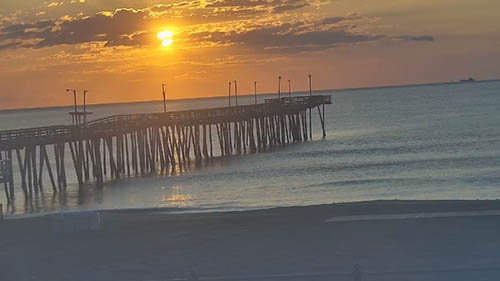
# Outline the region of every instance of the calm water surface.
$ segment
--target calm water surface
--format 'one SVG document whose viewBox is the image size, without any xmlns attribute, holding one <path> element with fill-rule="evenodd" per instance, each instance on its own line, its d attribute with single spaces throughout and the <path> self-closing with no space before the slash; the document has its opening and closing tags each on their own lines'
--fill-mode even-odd
<svg viewBox="0 0 500 281">
<path fill-rule="evenodd" d="M 67 194 L 53 196 L 49 183 L 45 184 L 45 193 L 37 197 L 32 204 L 24 204 L 19 186 L 15 206 L 9 211 L 17 214 L 66 210 L 163 207 L 186 208 L 193 210 L 237 210 L 255 208 L 383 199 L 500 199 L 500 82 L 478 83 L 395 88 L 316 92 L 316 94 L 331 94 L 335 104 L 326 107 L 327 138 L 322 141 L 317 111 L 313 112 L 315 128 L 314 141 L 280 148 L 270 152 L 217 159 L 205 166 L 174 175 L 139 178 L 128 178 L 108 182 L 102 190 L 97 190 L 90 185 L 79 189 L 72 169 L 68 169 L 69 183 Z M 0 130 L 69 123 L 68 108 L 47 109 L 0 112 Z M 90 106 L 95 118 L 114 114 L 161 111 L 163 105 L 159 102 Z M 169 101 L 170 110 L 226 106 L 227 100 L 223 98 Z M 244 97 L 239 99 L 240 104 L 253 103 L 253 97 Z M 5 202 L 2 186 L 0 202 Z M 67 166 L 73 164 L 68 153 Z"/>
</svg>

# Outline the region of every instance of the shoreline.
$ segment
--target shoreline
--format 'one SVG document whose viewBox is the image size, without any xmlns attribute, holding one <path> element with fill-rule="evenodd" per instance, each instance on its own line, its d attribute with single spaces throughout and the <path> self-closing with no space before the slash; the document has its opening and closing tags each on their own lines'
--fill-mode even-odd
<svg viewBox="0 0 500 281">
<path fill-rule="evenodd" d="M 467 199 L 461 200 L 456 199 L 446 200 L 439 199 L 435 200 L 411 200 L 389 199 L 376 200 L 344 202 L 340 202 L 325 204 L 290 206 L 246 207 L 199 208 L 179 207 L 158 207 L 136 208 L 70 210 L 30 213 L 13 214 L 9 215 L 4 212 L 4 221 L 26 220 L 33 219 L 42 218 L 55 215 L 69 215 L 90 213 L 111 214 L 149 214 L 154 215 L 215 214 L 233 214 L 277 212 L 296 211 L 300 210 L 319 209 L 325 210 L 330 209 L 334 210 L 338 214 L 342 214 L 333 217 L 341 217 L 347 220 L 351 217 L 355 220 L 360 220 L 355 217 L 371 216 L 398 215 L 418 215 L 423 214 L 423 218 L 428 214 L 448 213 L 448 216 L 453 216 L 449 213 L 457 213 L 456 217 L 463 213 L 467 216 L 473 216 L 470 213 L 478 212 L 478 217 L 483 211 L 485 215 L 497 215 L 487 213 L 490 212 L 500 211 L 500 199 L 481 199 L 471 200 Z"/>
<path fill-rule="evenodd" d="M 490 280 L 496 280 L 499 270 L 500 226 L 498 213 L 480 216 L 463 216 L 351 221 L 327 222 L 333 217 L 411 213 L 485 212 L 500 209 L 500 200 L 451 200 L 421 201 L 384 200 L 297 207 L 284 207 L 261 210 L 206 213 L 191 213 L 175 214 L 156 209 L 103 211 L 99 229 L 73 231 L 69 233 L 53 232 L 50 225 L 50 216 L 0 222 L 0 269 L 0 280 L 80 281 L 97 280 L 109 281 L 184 280 L 191 269 L 195 269 L 202 280 L 275 280 L 320 281 L 345 280 L 353 265 L 359 263 L 371 281 L 413 280 L 440 281 L 474 280 L 478 276 L 489 276 Z"/>
<path fill-rule="evenodd" d="M 33 213 L 25 214 L 27 213 L 8 215 L 4 212 L 4 220 L 18 220 L 36 218 L 61 214 L 70 214 L 89 213 L 96 212 L 106 214 L 138 214 L 142 213 L 171 215 L 194 214 L 240 213 L 253 212 L 270 212 L 300 209 L 333 208 L 342 208 L 344 216 L 386 215 L 409 214 L 425 213 L 448 212 L 467 212 L 500 211 L 500 199 L 479 199 L 471 200 L 467 199 L 461 200 L 457 199 L 445 200 L 440 199 L 434 200 L 418 200 L 382 199 L 380 200 L 359 201 L 345 202 L 339 202 L 327 204 L 304 205 L 294 206 L 242 207 L 204 208 L 174 207 L 158 207 L 136 208 L 107 209 L 70 210 Z M 353 208 L 363 208 L 351 214 L 348 210 Z M 394 209 L 386 210 L 385 207 L 393 207 L 398 205 L 398 209 Z"/>
</svg>

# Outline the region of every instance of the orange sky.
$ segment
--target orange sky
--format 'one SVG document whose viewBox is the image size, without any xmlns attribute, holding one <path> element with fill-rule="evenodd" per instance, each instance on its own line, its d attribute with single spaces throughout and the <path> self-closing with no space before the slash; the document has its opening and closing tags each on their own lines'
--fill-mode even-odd
<svg viewBox="0 0 500 281">
<path fill-rule="evenodd" d="M 63 105 L 72 103 L 71 97 L 64 92 L 66 88 L 86 89 L 90 91 L 88 99 L 91 103 L 132 101 L 161 99 L 161 84 L 166 83 L 169 98 L 181 98 L 226 95 L 228 81 L 237 80 L 240 93 L 253 92 L 253 81 L 257 79 L 260 92 L 274 92 L 277 87 L 276 77 L 281 75 L 285 81 L 291 78 L 294 90 L 305 90 L 307 85 L 307 74 L 313 74 L 315 88 L 320 89 L 435 82 L 456 80 L 471 76 L 481 79 L 500 78 L 500 17 L 496 14 L 500 9 L 500 2 L 495 0 L 398 0 L 194 0 L 162 1 L 134 0 L 62 0 L 54 1 L 32 0 L 0 0 L 0 109 L 13 108 Z M 156 34 L 167 29 L 174 33 L 171 46 L 163 47 Z"/>
</svg>

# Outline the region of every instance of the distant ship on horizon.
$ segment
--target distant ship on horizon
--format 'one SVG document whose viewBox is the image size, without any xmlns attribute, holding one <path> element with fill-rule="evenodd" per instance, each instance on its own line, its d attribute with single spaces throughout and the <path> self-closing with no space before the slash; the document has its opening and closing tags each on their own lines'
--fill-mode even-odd
<svg viewBox="0 0 500 281">
<path fill-rule="evenodd" d="M 473 78 L 471 77 L 467 79 L 462 79 L 458 81 L 461 83 L 468 83 L 475 82 L 477 81 Z"/>
</svg>

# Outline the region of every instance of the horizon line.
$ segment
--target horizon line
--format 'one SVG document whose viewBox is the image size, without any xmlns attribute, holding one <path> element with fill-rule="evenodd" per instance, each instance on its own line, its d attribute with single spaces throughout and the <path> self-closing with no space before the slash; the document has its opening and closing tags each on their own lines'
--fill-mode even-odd
<svg viewBox="0 0 500 281">
<path fill-rule="evenodd" d="M 377 89 L 392 88 L 415 87 L 439 85 L 466 84 L 469 84 L 459 81 L 451 81 L 447 82 L 432 82 L 428 83 L 406 84 L 385 85 L 379 86 L 354 87 L 346 88 L 321 89 L 317 90 L 313 90 L 313 92 L 337 91 L 349 91 L 362 90 Z M 75 105 L 70 104 L 68 105 L 45 106 L 35 107 L 13 108 L 0 109 L 0 112 L 21 111 L 63 108 L 68 107 L 72 107 Z M 132 104 L 160 102 L 163 100 L 159 99 L 157 100 L 129 101 L 119 102 L 112 102 L 96 103 L 86 104 L 86 106 L 104 106 L 109 105 Z M 198 97 L 171 99 L 166 101 L 200 100 L 198 99 L 228 98 L 224 95 L 223 95 L 218 96 Z M 500 78 L 495 79 L 477 80 L 471 83 L 499 82 Z M 291 94 L 304 93 L 310 92 L 307 90 L 302 91 L 293 91 Z M 271 92 L 273 93 L 262 93 L 256 95 L 260 96 L 271 95 L 277 93 Z M 241 94 L 240 97 L 254 96 L 254 94 Z"/>
</svg>

